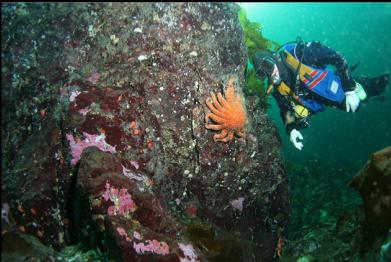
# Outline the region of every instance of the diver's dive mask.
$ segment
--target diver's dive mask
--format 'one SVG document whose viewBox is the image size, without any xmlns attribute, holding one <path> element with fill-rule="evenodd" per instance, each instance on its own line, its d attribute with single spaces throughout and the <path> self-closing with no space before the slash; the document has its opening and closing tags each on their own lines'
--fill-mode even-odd
<svg viewBox="0 0 391 262">
<path fill-rule="evenodd" d="M 280 85 L 281 81 L 282 81 L 280 77 L 278 68 L 276 64 L 274 64 L 274 67 L 272 73 L 269 78 L 269 82 L 275 86 L 276 86 Z"/>
<path fill-rule="evenodd" d="M 278 69 L 275 61 L 272 57 L 272 53 L 265 55 L 267 54 L 260 53 L 256 59 L 256 71 L 260 78 L 268 78 L 270 84 L 277 85 L 279 85 L 281 82 Z"/>
<path fill-rule="evenodd" d="M 261 58 L 256 62 L 258 62 L 256 70 L 257 70 L 257 73 L 259 73 L 263 74 L 263 78 L 267 77 L 271 75 L 273 71 L 275 63 L 273 59 L 270 57 L 266 56 Z"/>
</svg>

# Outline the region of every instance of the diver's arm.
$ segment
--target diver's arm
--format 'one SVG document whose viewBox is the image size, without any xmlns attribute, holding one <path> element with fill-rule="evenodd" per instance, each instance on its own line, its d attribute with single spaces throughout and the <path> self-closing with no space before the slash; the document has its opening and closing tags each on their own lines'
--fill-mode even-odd
<svg viewBox="0 0 391 262">
<path fill-rule="evenodd" d="M 317 41 L 307 42 L 305 49 L 305 54 L 303 58 L 303 63 L 310 65 L 323 67 L 327 65 L 332 65 L 335 67 L 338 74 L 341 78 L 342 83 L 342 87 L 345 92 L 353 90 L 355 86 L 355 83 L 351 74 L 351 71 L 345 58 L 338 52 L 324 45 Z M 298 55 L 301 56 L 300 52 Z"/>
<path fill-rule="evenodd" d="M 279 108 L 280 114 L 281 119 L 284 124 L 286 132 L 289 135 L 293 129 L 303 129 L 309 126 L 308 119 L 306 118 L 299 118 L 295 117 L 295 113 L 293 112 L 290 104 L 288 100 L 282 95 L 277 91 L 275 90 L 272 94 L 276 101 Z"/>
<path fill-rule="evenodd" d="M 287 124 L 286 122 L 285 125 L 286 133 L 289 134 L 290 134 L 293 129 L 299 130 L 304 129 L 308 127 L 309 127 L 308 118 L 304 120 L 304 119 L 301 120 L 296 118 L 294 122 Z"/>
</svg>

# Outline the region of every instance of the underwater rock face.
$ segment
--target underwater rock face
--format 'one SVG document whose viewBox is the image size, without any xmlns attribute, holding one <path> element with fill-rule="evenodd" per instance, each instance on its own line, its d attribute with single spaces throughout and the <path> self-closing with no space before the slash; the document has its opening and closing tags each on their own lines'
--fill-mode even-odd
<svg viewBox="0 0 391 262">
<path fill-rule="evenodd" d="M 370 159 L 367 163 L 351 181 L 350 185 L 360 192 L 361 197 L 363 201 L 363 206 L 365 217 L 360 229 L 362 250 L 366 251 L 375 245 L 380 246 L 381 242 L 384 241 L 391 227 L 391 146 L 373 153 Z"/>
<path fill-rule="evenodd" d="M 130 170 L 124 169 L 121 163 L 123 159 L 117 157 L 112 154 L 101 151 L 94 147 L 89 147 L 83 154 L 78 173 L 77 193 L 75 197 L 75 221 L 80 221 L 80 224 L 75 223 L 74 238 L 90 244 L 92 248 L 97 246 L 109 250 L 109 255 L 117 261 L 179 261 L 183 254 L 180 250 L 180 245 L 189 241 L 182 237 L 185 229 L 183 225 L 176 219 L 153 192 L 151 182 L 143 171 L 136 170 L 133 166 Z M 114 214 L 109 210 L 118 203 L 120 208 L 126 201 L 117 190 L 131 196 L 134 208 L 130 211 Z M 204 259 L 202 253 L 197 249 L 198 259 Z M 104 195 L 109 190 L 110 200 L 105 199 Z"/>
<path fill-rule="evenodd" d="M 288 220 L 289 211 L 288 184 L 280 154 L 280 142 L 277 129 L 267 117 L 265 109 L 260 107 L 258 96 L 244 97 L 247 114 L 246 136 L 226 143 L 213 141 L 214 132 L 205 128 L 204 117 L 209 111 L 205 103 L 211 92 L 218 93 L 223 91 L 230 76 L 237 78 L 236 93 L 243 96 L 244 72 L 247 59 L 242 32 L 237 16 L 237 7 L 232 3 L 141 3 L 103 4 L 78 5 L 69 22 L 79 28 L 63 43 L 61 66 L 67 73 L 63 80 L 65 84 L 56 86 L 58 93 L 56 111 L 61 111 L 61 140 L 67 151 L 67 168 L 74 170 L 72 179 L 60 180 L 66 189 L 76 183 L 75 197 L 66 190 L 49 202 L 51 207 L 61 200 L 60 212 L 70 214 L 70 237 L 109 249 L 109 253 L 119 261 L 179 261 L 179 258 L 216 260 L 229 257 L 238 261 L 271 261 Z M 121 205 L 113 195 L 110 202 L 102 201 L 107 181 L 114 191 L 123 189 L 123 195 L 130 195 L 137 208 L 125 215 L 109 215 Z M 198 237 L 188 232 L 186 225 L 193 221 L 202 221 L 212 226 L 217 240 L 203 249 Z M 226 240 L 218 242 L 220 232 L 235 232 L 235 239 L 240 240 L 242 247 Z M 72 158 L 71 151 L 82 149 L 80 160 Z M 31 147 L 37 147 L 43 138 L 33 140 Z M 108 148 L 85 147 L 88 142 Z M 73 150 L 68 141 L 71 136 L 74 146 L 84 144 Z M 54 5 L 55 12 L 61 12 L 62 5 Z M 52 168 L 58 167 L 59 163 L 52 163 Z M 74 208 L 66 208 L 71 201 Z M 167 244 L 170 254 L 165 256 Z M 107 245 L 102 245 L 102 239 L 106 239 Z M 231 204 L 240 201 L 240 206 Z"/>
<path fill-rule="evenodd" d="M 56 254 L 54 250 L 44 245 L 36 238 L 28 234 L 26 234 L 16 230 L 13 231 L 2 233 L 2 257 L 1 255 L 3 261 L 55 261 L 54 257 Z M 19 251 L 23 250 L 23 252 Z"/>
<path fill-rule="evenodd" d="M 43 123 L 44 128 L 42 131 L 35 133 L 20 147 L 16 156 L 14 169 L 10 172 L 5 173 L 3 186 L 5 186 L 6 196 L 3 200 L 8 199 L 12 208 L 12 218 L 3 230 L 8 230 L 12 229 L 11 225 L 17 224 L 17 228 L 21 231 L 35 236 L 43 243 L 58 249 L 64 247 L 66 239 L 66 219 L 64 207 L 68 199 L 64 199 L 64 194 L 69 194 L 70 177 L 62 156 L 63 149 L 62 145 L 61 132 L 56 126 L 53 117 L 48 117 Z"/>
</svg>

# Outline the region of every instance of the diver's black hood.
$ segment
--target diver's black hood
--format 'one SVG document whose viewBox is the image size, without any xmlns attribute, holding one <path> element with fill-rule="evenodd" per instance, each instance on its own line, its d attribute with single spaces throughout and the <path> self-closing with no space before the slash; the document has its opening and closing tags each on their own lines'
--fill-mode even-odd
<svg viewBox="0 0 391 262">
<path fill-rule="evenodd" d="M 295 83 L 295 75 L 293 71 L 289 69 L 285 63 L 282 60 L 279 54 L 276 54 L 276 60 L 277 68 L 278 68 L 281 80 L 285 82 L 286 84 L 291 85 Z"/>
<path fill-rule="evenodd" d="M 255 53 L 255 55 L 253 59 L 253 64 L 256 72 L 259 77 L 263 79 L 264 78 L 270 76 L 272 72 L 274 64 L 276 64 L 276 58 L 277 58 L 274 53 L 268 50 L 263 50 L 265 51 L 260 51 Z"/>
<path fill-rule="evenodd" d="M 253 59 L 253 64 L 257 74 L 259 78 L 263 79 L 266 77 L 270 77 L 274 66 L 276 64 L 280 74 L 280 78 L 287 83 L 291 83 L 294 81 L 294 77 L 293 72 L 290 71 L 281 59 L 279 53 L 272 52 L 268 50 L 263 50 L 265 51 L 260 51 L 256 53 Z"/>
</svg>

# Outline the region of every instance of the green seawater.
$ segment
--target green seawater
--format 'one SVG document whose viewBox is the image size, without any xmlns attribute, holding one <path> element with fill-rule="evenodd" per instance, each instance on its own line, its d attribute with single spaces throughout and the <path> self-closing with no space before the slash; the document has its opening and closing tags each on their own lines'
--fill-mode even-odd
<svg viewBox="0 0 391 262">
<path fill-rule="evenodd" d="M 287 241 L 281 261 L 298 261 L 305 258 L 309 261 L 366 261 L 382 261 L 379 257 L 380 249 L 374 246 L 365 253 L 359 254 L 356 243 L 360 224 L 364 216 L 360 208 L 362 201 L 359 193 L 347 185 L 366 163 L 372 153 L 391 145 L 391 88 L 390 83 L 382 97 L 373 98 L 362 104 L 356 113 L 346 112 L 337 109 L 329 108 L 311 117 L 311 126 L 301 131 L 304 146 L 301 151 L 297 150 L 290 141 L 280 117 L 279 110 L 273 97 L 269 97 L 270 108 L 267 113 L 277 126 L 283 143 L 282 150 L 285 160 L 289 182 L 291 214 L 286 236 Z M 374 77 L 391 72 L 391 3 L 239 3 L 245 10 L 250 21 L 260 23 L 264 37 L 282 44 L 296 40 L 299 35 L 304 41 L 317 40 L 341 53 L 351 66 L 360 61 L 359 65 L 353 72 L 353 76 L 362 76 Z"/>
<path fill-rule="evenodd" d="M 345 57 L 351 66 L 360 61 L 358 68 L 353 72 L 353 76 L 362 75 L 374 77 L 391 71 L 391 3 L 239 3 L 245 10 L 250 21 L 259 23 L 263 26 L 262 31 L 264 37 L 276 41 L 280 44 L 296 40 L 299 35 L 304 41 L 317 40 L 338 51 Z M 374 99 L 360 107 L 359 111 L 354 114 L 331 108 L 312 117 L 310 127 L 302 131 L 304 148 L 300 151 L 291 144 L 281 121 L 278 108 L 272 96 L 269 101 L 272 106 L 269 111 L 270 116 L 278 126 L 283 142 L 283 151 L 287 161 L 299 162 L 309 159 L 317 159 L 321 161 L 354 161 L 364 164 L 371 153 L 391 145 L 391 91 L 389 85 L 383 97 Z"/>
</svg>

